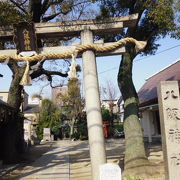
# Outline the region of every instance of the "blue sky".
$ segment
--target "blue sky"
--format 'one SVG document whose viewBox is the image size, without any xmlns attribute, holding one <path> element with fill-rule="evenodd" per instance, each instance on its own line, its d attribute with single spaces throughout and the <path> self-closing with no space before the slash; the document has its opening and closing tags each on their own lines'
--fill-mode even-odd
<svg viewBox="0 0 180 180">
<path fill-rule="evenodd" d="M 141 88 L 147 78 L 156 73 L 167 66 L 178 60 L 180 60 L 180 40 L 176 40 L 168 37 L 166 38 L 159 41 L 159 42 L 161 46 L 159 48 L 156 53 L 156 55 L 146 56 L 137 56 L 134 61 L 133 66 L 133 80 L 137 91 Z M 97 60 L 100 84 L 104 83 L 106 79 L 111 79 L 115 82 L 117 82 L 117 78 L 118 70 L 120 62 L 120 56 L 112 56 L 114 57 L 110 57 L 98 58 Z M 174 47 L 174 46 L 178 46 L 178 47 L 168 50 L 165 49 L 168 49 Z M 161 51 L 163 51 L 166 50 L 166 51 L 161 53 Z"/>
<path fill-rule="evenodd" d="M 150 56 L 145 56 L 141 57 L 137 56 L 135 60 L 134 59 L 133 70 L 133 80 L 137 91 L 139 90 L 144 83 L 147 78 L 176 61 L 180 59 L 180 41 L 168 37 L 159 41 L 161 45 L 156 53 L 156 55 Z M 117 75 L 120 62 L 121 58 L 120 54 L 119 56 L 113 56 L 97 58 L 98 77 L 100 86 L 105 86 L 106 82 L 106 80 L 110 80 L 114 83 L 118 90 L 117 81 Z M 2 78 L 0 78 L 0 91 L 8 91 L 10 85 L 11 79 L 11 73 L 7 66 L 5 65 L 0 64 L 0 74 L 2 74 L 5 76 Z M 25 87 L 25 89 L 30 96 L 36 93 L 39 93 L 40 89 L 40 87 L 44 84 L 42 83 L 35 83 L 30 87 Z M 51 95 L 51 90 L 49 87 L 45 87 L 42 95 L 46 97 L 50 97 Z M 81 64 L 82 59 L 78 59 L 77 62 Z M 80 75 L 81 80 L 82 79 L 82 75 Z M 172 49 L 168 50 L 169 48 L 173 48 Z M 174 49 L 175 46 L 179 46 L 175 48 Z M 167 51 L 163 52 L 161 52 L 165 50 Z"/>
</svg>

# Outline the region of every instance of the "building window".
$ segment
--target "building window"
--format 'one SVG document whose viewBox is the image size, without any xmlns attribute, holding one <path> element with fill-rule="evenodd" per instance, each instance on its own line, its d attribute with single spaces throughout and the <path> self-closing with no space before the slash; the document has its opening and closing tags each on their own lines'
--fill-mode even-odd
<svg viewBox="0 0 180 180">
<path fill-rule="evenodd" d="M 3 96 L 0 96 L 0 100 L 3 100 Z"/>
</svg>

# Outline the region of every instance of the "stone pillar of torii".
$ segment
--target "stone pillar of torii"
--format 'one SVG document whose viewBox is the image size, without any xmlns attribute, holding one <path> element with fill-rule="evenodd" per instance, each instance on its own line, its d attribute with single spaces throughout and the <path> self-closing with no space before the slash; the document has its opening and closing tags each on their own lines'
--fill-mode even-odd
<svg viewBox="0 0 180 180">
<path fill-rule="evenodd" d="M 99 180 L 99 169 L 101 165 L 106 163 L 105 142 L 104 143 L 103 126 L 101 112 L 100 100 L 98 79 L 97 75 L 96 56 L 106 56 L 117 55 L 125 53 L 125 47 L 121 47 L 114 50 L 102 53 L 97 53 L 92 50 L 86 50 L 82 53 L 77 56 L 78 58 L 82 56 L 83 62 L 83 74 L 85 94 L 86 110 L 87 115 L 88 135 L 89 139 L 90 155 L 92 171 L 92 176 L 93 180 Z M 94 35 L 111 34 L 116 33 L 120 33 L 120 29 L 126 27 L 133 27 L 136 23 L 137 17 L 138 19 L 138 14 L 134 14 L 128 16 L 118 17 L 101 20 L 68 21 L 66 22 L 44 23 L 35 23 L 35 28 L 37 37 L 42 38 L 50 38 L 65 37 L 81 36 L 81 43 L 82 45 L 94 43 L 93 39 Z M 70 50 L 74 50 L 77 46 L 61 46 L 57 47 L 46 47 L 39 49 L 39 53 L 65 52 Z M 0 41 L 12 40 L 13 32 L 12 27 L 0 27 Z M 0 55 L 11 55 L 16 54 L 16 49 L 12 50 L 0 50 Z M 112 43 L 101 43 L 100 46 L 105 46 Z"/>
</svg>

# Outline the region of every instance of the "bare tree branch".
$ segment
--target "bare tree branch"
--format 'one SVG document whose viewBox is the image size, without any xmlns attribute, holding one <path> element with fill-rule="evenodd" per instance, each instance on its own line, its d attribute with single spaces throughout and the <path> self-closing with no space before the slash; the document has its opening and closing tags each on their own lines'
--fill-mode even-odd
<svg viewBox="0 0 180 180">
<path fill-rule="evenodd" d="M 54 86 L 52 84 L 52 80 L 50 83 L 51 88 L 63 87 L 62 86 L 64 85 L 64 81 L 61 81 L 58 85 Z"/>
<path fill-rule="evenodd" d="M 62 77 L 66 77 L 69 75 L 66 73 L 64 73 L 56 71 L 51 71 L 43 70 L 43 74 L 45 74 L 47 76 L 57 75 Z"/>
<path fill-rule="evenodd" d="M 49 0 L 44 0 L 43 5 L 42 3 L 41 14 L 43 15 L 47 10 L 50 6 L 50 4 Z"/>
<path fill-rule="evenodd" d="M 58 5 L 59 3 L 59 5 L 64 1 L 62 0 L 58 0 L 49 2 L 51 1 L 48 0 L 44 0 L 44 4 L 43 2 L 41 12 L 43 14 L 47 11 L 50 6 L 54 5 Z"/>
<path fill-rule="evenodd" d="M 23 12 L 26 14 L 28 14 L 25 9 L 22 8 L 20 4 L 19 4 L 13 0 L 10 0 L 11 4 L 12 3 Z"/>
<path fill-rule="evenodd" d="M 30 74 L 34 73 L 32 72 L 39 70 L 37 69 L 42 69 L 43 67 L 43 65 L 45 61 L 45 59 L 41 59 L 43 60 L 39 61 L 35 64 L 31 64 L 31 69 Z"/>
<path fill-rule="evenodd" d="M 69 75 L 66 73 L 64 73 L 56 71 L 50 71 L 42 69 L 38 69 L 38 70 L 32 73 L 31 76 L 32 79 L 39 77 L 41 75 L 45 75 L 50 78 L 49 76 L 56 75 L 63 77 L 67 77 Z"/>
<path fill-rule="evenodd" d="M 45 22 L 49 21 L 53 19 L 60 14 L 62 13 L 60 11 L 59 13 L 53 14 L 49 16 L 43 18 L 42 21 Z"/>
<path fill-rule="evenodd" d="M 20 4 L 19 5 L 21 6 L 25 4 L 28 0 L 26 0 Z"/>
<path fill-rule="evenodd" d="M 48 86 L 49 86 L 50 83 L 49 82 L 47 83 L 41 87 L 40 92 L 39 90 L 39 95 L 43 94 L 43 89 Z"/>
<path fill-rule="evenodd" d="M 89 3 L 89 0 L 85 1 L 82 1 L 75 4 L 73 5 L 76 6 L 77 6 L 81 4 Z"/>
</svg>

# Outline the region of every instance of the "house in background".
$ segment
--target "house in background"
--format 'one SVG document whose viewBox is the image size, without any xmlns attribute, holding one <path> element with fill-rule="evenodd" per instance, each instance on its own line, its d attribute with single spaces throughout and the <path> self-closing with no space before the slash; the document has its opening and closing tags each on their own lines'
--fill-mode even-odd
<svg viewBox="0 0 180 180">
<path fill-rule="evenodd" d="M 3 102 L 7 102 L 8 98 L 8 91 L 0 91 L 0 100 L 5 101 Z"/>
<path fill-rule="evenodd" d="M 21 111 L 23 111 L 23 109 L 27 106 L 28 102 L 28 98 L 29 96 L 24 90 L 22 94 L 23 101 L 20 108 L 21 108 Z M 9 91 L 0 91 L 0 100 L 1 100 L 7 103 L 8 99 L 8 97 Z"/>
<path fill-rule="evenodd" d="M 123 122 L 123 118 L 122 114 L 125 114 L 121 111 L 120 107 L 121 109 L 121 106 L 119 106 L 119 99 L 115 99 L 111 100 L 101 100 L 101 107 L 105 107 L 104 108 L 109 110 L 110 113 L 112 107 L 112 113 L 117 116 L 114 116 L 114 120 L 113 121 L 114 125 L 116 125 Z"/>
<path fill-rule="evenodd" d="M 36 103 L 38 104 L 27 104 L 26 108 L 25 106 L 23 113 L 24 113 L 25 120 L 24 118 L 24 138 L 27 143 L 34 144 L 38 143 L 37 138 L 36 132 L 36 128 L 38 124 L 39 115 L 40 109 L 40 103 Z"/>
<path fill-rule="evenodd" d="M 179 87 L 180 85 L 180 60 L 176 61 L 176 62 L 160 71 L 149 78 L 147 79 L 145 83 L 139 91 L 138 93 L 140 104 L 140 119 L 144 135 L 144 137 L 148 138 L 148 142 L 153 142 L 151 141 L 155 138 L 159 138 L 160 140 L 161 134 L 160 125 L 160 121 L 158 105 L 157 88 L 158 85 L 160 81 L 178 81 Z"/>
<path fill-rule="evenodd" d="M 23 101 L 21 105 L 21 110 L 24 114 L 25 119 L 24 120 L 24 138 L 27 143 L 34 144 L 34 139 L 36 139 L 36 136 L 35 130 L 38 123 L 38 116 L 40 108 L 40 103 L 28 104 L 28 99 L 29 95 L 24 91 L 23 90 L 22 97 Z M 8 98 L 8 91 L 0 91 L 0 100 L 1 100 L 6 103 Z M 34 136 L 35 138 L 33 138 Z"/>
<path fill-rule="evenodd" d="M 123 96 L 121 96 L 118 101 L 117 103 L 119 111 L 119 120 L 122 124 L 124 121 L 124 101 L 122 97 Z"/>
</svg>

